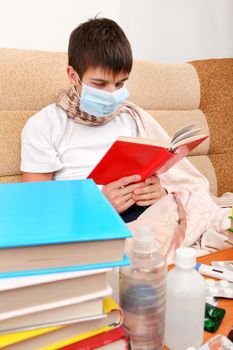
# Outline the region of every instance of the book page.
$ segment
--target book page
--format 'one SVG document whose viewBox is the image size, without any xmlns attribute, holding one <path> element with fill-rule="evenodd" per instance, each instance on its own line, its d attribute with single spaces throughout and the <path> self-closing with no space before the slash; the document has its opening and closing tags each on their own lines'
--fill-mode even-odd
<svg viewBox="0 0 233 350">
<path fill-rule="evenodd" d="M 192 124 L 187 125 L 176 131 L 172 137 L 171 136 L 170 143 L 174 143 L 179 136 L 187 132 L 188 132 L 194 128 L 195 124 L 194 123 Z"/>
<path fill-rule="evenodd" d="M 169 148 L 170 144 L 168 140 L 168 142 L 165 141 L 164 143 L 163 141 L 159 139 L 154 137 L 152 138 L 133 137 L 125 136 L 119 136 L 117 140 L 119 141 L 135 143 L 156 146 L 167 148 Z"/>
<path fill-rule="evenodd" d="M 173 149 L 189 140 L 193 140 L 198 139 L 202 136 L 206 136 L 204 135 L 198 135 L 201 130 L 200 128 L 193 129 L 195 125 L 196 124 L 189 124 L 178 130 L 175 133 L 170 139 L 170 141 L 165 142 L 155 137 L 152 139 L 138 137 L 134 137 L 122 136 L 118 137 L 119 142 L 120 141 L 127 142 L 133 142 L 143 144 L 153 145 L 170 149 Z M 197 138 L 195 137 L 198 136 Z"/>
<path fill-rule="evenodd" d="M 208 137 L 208 136 L 203 134 L 199 134 L 197 135 L 191 136 L 183 139 L 179 141 L 174 144 L 171 145 L 171 149 L 173 150 L 180 146 L 185 145 L 187 145 L 191 143 L 192 142 L 203 139 L 204 137 L 204 139 Z"/>
<path fill-rule="evenodd" d="M 201 130 L 202 129 L 198 128 L 196 129 L 195 129 L 188 131 L 184 133 L 183 133 L 177 137 L 176 136 L 175 140 L 170 144 L 175 146 L 178 142 L 179 143 L 184 140 L 184 141 L 193 137 L 193 136 L 197 136 L 198 135 L 199 137 L 199 133 Z"/>
</svg>

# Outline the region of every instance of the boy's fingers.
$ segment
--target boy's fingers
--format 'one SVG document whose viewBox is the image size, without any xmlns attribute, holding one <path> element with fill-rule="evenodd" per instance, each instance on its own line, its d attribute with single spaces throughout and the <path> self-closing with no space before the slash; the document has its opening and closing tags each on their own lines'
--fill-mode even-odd
<svg viewBox="0 0 233 350">
<path fill-rule="evenodd" d="M 121 213 L 128 209 L 128 208 L 134 204 L 134 201 L 132 199 L 128 199 L 121 207 L 119 212 Z"/>
<path fill-rule="evenodd" d="M 160 185 L 159 187 L 157 184 L 151 184 L 146 186 L 140 187 L 135 187 L 133 190 L 133 194 L 136 195 L 147 194 L 152 193 L 156 193 L 161 191 Z"/>
<path fill-rule="evenodd" d="M 155 175 L 148 177 L 145 181 L 145 182 L 147 185 L 150 184 L 155 184 L 160 182 L 160 179 L 156 176 Z"/>
<path fill-rule="evenodd" d="M 136 183 L 137 182 L 141 180 L 141 176 L 139 175 L 132 175 L 130 176 L 124 177 L 112 183 L 112 185 L 116 188 L 123 188 L 129 185 L 130 184 Z"/>
</svg>

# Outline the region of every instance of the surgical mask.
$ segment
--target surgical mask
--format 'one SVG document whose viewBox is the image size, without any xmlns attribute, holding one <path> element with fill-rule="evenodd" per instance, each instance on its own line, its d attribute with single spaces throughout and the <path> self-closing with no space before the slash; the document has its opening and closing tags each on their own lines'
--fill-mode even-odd
<svg viewBox="0 0 233 350">
<path fill-rule="evenodd" d="M 116 111 L 123 103 L 127 99 L 129 95 L 127 88 L 125 86 L 113 92 L 109 92 L 101 89 L 94 88 L 82 83 L 82 90 L 80 98 L 80 110 L 97 117 L 104 117 L 110 115 Z"/>
</svg>

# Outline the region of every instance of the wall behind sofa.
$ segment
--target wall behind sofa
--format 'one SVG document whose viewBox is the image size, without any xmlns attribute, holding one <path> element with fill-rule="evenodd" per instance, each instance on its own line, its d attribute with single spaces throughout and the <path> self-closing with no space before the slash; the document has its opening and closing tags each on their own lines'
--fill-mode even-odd
<svg viewBox="0 0 233 350">
<path fill-rule="evenodd" d="M 54 51 L 66 51 L 69 35 L 72 29 L 81 22 L 93 17 L 97 14 L 114 19 L 122 26 L 131 41 L 135 58 L 172 63 L 177 63 L 191 60 L 215 57 L 233 57 L 233 42 L 232 38 L 233 28 L 233 0 L 6 0 L 0 0 L 0 47 L 32 49 Z"/>
</svg>

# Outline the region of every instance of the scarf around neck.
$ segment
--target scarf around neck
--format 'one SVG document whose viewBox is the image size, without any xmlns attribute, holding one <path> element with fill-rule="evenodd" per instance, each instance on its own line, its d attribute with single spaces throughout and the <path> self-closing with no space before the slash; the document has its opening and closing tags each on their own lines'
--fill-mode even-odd
<svg viewBox="0 0 233 350">
<path fill-rule="evenodd" d="M 76 89 L 73 85 L 70 85 L 69 89 L 60 93 L 57 104 L 59 106 L 67 113 L 68 117 L 72 119 L 76 122 L 80 124 L 98 126 L 98 125 L 102 125 L 113 119 L 123 111 L 122 108 L 124 106 L 120 106 L 115 112 L 104 117 L 97 117 L 80 110 L 80 97 Z"/>
</svg>

